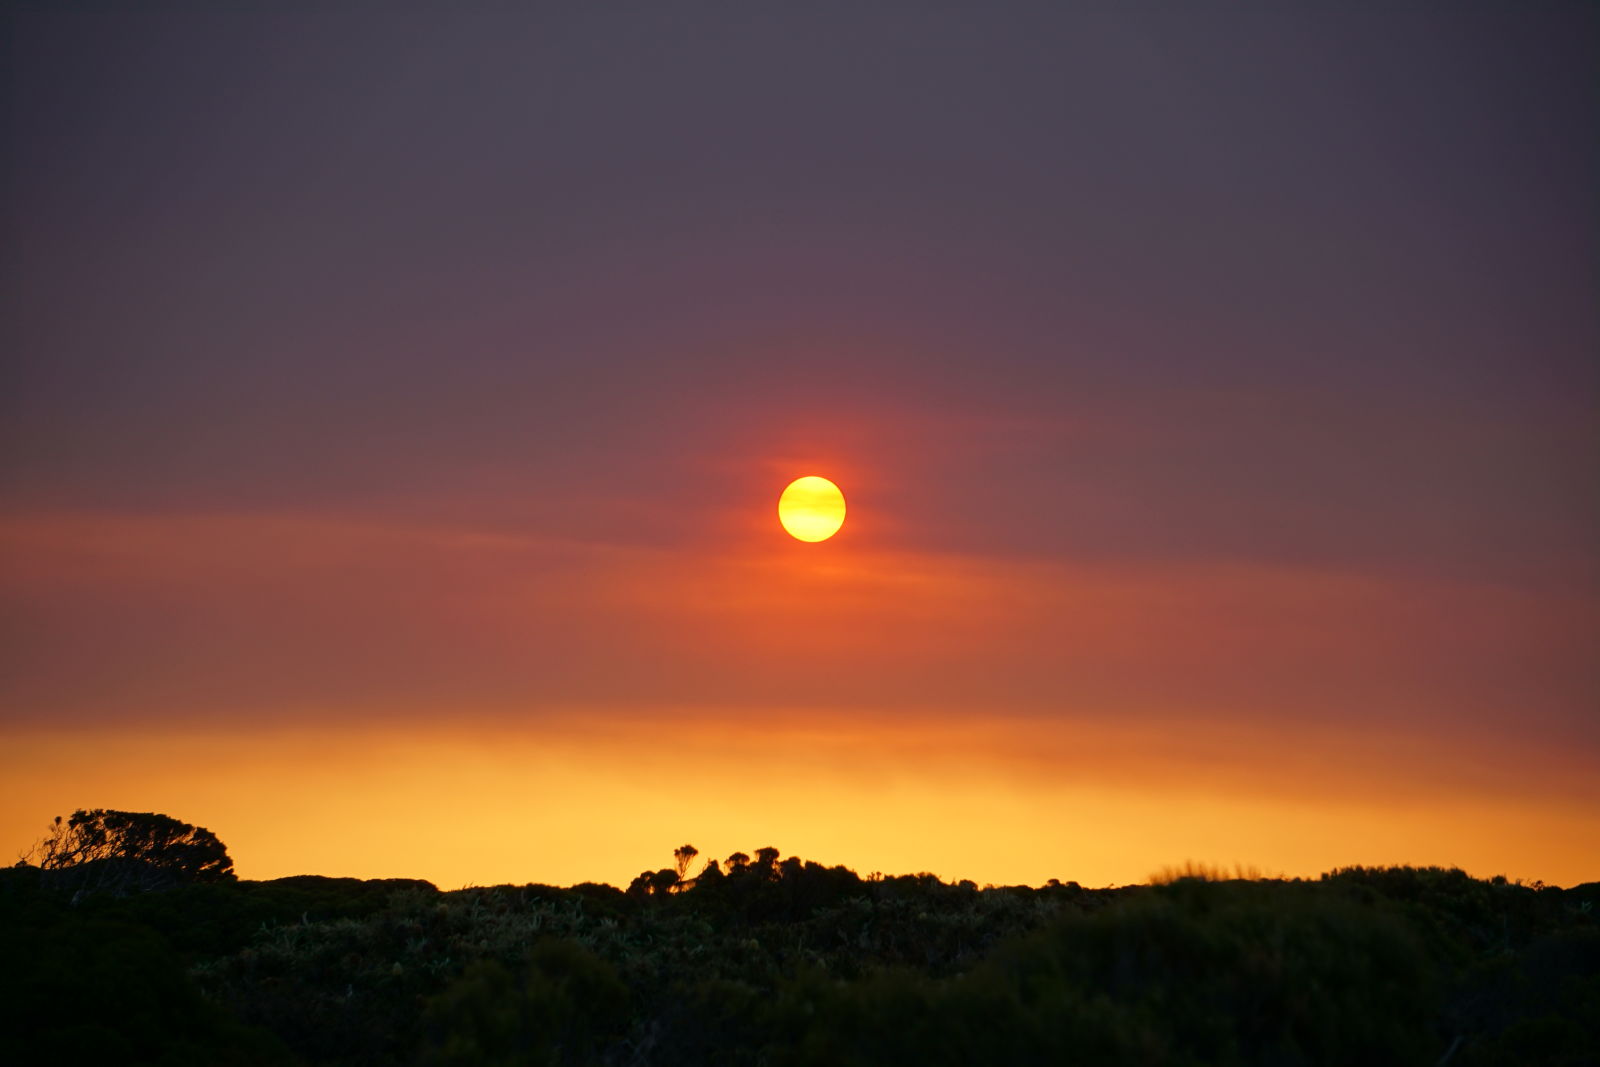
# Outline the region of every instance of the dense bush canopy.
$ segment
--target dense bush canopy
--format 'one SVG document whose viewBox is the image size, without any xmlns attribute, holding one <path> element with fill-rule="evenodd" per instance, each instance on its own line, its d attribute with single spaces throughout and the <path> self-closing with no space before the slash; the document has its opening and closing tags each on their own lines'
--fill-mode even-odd
<svg viewBox="0 0 1600 1067">
<path fill-rule="evenodd" d="M 53 891 L 36 869 L 9 869 L 0 880 L 0 1014 L 21 1060 L 93 1056 L 118 1062 L 370 1064 L 942 1064 L 1060 1062 L 1167 1064 L 1592 1064 L 1600 1044 L 1600 941 L 1594 884 L 1567 890 L 1472 879 L 1456 869 L 1342 869 L 1314 881 L 1177 878 L 1164 884 L 1095 890 L 1054 882 L 1042 888 L 951 885 L 929 875 L 867 878 L 765 849 L 692 868 L 697 853 L 685 845 L 672 868 L 644 873 L 625 891 L 602 885 L 493 887 L 442 893 L 426 882 L 313 878 L 186 884 L 163 892 L 79 897 Z"/>
</svg>

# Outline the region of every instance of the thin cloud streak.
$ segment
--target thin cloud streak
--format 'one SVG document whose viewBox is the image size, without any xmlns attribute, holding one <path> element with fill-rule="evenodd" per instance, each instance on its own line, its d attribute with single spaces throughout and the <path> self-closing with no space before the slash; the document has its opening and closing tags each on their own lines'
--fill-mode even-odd
<svg viewBox="0 0 1600 1067">
<path fill-rule="evenodd" d="M 1584 635 L 1594 631 L 1595 607 L 1587 595 L 1424 578 L 1400 579 L 1272 565 L 1075 565 L 881 549 L 851 527 L 824 547 L 788 541 L 767 514 L 758 532 L 733 517 L 716 544 L 697 551 L 629 546 L 388 520 L 301 515 L 53 516 L 0 523 L 7 627 L 20 654 L 2 692 L 13 721 L 69 713 L 109 718 L 257 715 L 264 708 L 344 703 L 357 718 L 367 709 L 452 701 L 468 706 L 776 706 L 957 707 L 1045 715 L 1131 708 L 1183 711 L 1243 722 L 1260 713 L 1357 729 L 1401 718 L 1412 728 L 1535 731 L 1555 748 L 1596 745 L 1587 709 L 1593 683 Z"/>
</svg>

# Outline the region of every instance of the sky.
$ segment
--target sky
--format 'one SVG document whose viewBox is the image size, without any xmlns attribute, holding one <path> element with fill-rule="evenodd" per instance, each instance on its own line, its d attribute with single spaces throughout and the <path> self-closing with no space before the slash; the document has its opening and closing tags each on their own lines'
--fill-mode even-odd
<svg viewBox="0 0 1600 1067">
<path fill-rule="evenodd" d="M 83 806 L 164 812 L 216 831 L 246 878 L 303 874 L 426 877 L 441 885 L 628 880 L 688 840 L 709 857 L 766 847 L 856 869 L 1013 883 L 1127 884 L 1188 861 L 1300 876 L 1358 863 L 1440 864 L 1564 885 L 1600 878 L 1600 207 L 1592 4 L 1519 2 L 1466 5 L 1005 4 L 11 4 L 6 10 L 0 257 L 0 845 L 24 851 L 52 817 Z M 807 545 L 784 535 L 774 509 L 785 484 L 807 473 L 832 478 L 850 502 L 839 536 Z"/>
</svg>

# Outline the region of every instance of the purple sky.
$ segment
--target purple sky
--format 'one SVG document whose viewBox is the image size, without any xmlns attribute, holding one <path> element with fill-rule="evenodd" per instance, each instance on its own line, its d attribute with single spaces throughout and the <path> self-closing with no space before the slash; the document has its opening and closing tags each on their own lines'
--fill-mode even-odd
<svg viewBox="0 0 1600 1067">
<path fill-rule="evenodd" d="M 1456 706 L 1470 720 L 1594 744 L 1600 372 L 1597 368 L 1595 7 L 1589 4 L 1411 5 L 1021 5 L 514 5 L 276 10 L 277 5 L 162 5 L 114 14 L 90 5 L 15 4 L 7 12 L 0 500 L 12 524 L 11 662 L 0 705 L 17 722 L 72 701 L 140 707 L 193 698 L 244 708 L 282 694 L 357 703 L 388 697 L 378 651 L 412 647 L 371 620 L 390 604 L 352 574 L 320 586 L 347 644 L 260 631 L 316 600 L 310 585 L 274 608 L 249 600 L 251 557 L 215 586 L 251 617 L 230 632 L 214 614 L 142 613 L 156 549 L 95 586 L 82 560 L 26 525 L 75 516 L 105 532 L 131 521 L 250 515 L 325 517 L 557 540 L 591 549 L 716 551 L 706 516 L 765 511 L 790 475 L 839 472 L 864 546 L 913 557 L 1158 575 L 1228 567 L 1281 566 L 1382 591 L 1395 634 L 1476 626 L 1472 637 L 1428 645 L 1384 708 Z M 655 682 L 675 701 L 765 700 L 783 682 L 724 660 L 686 667 L 676 646 L 636 635 L 577 592 L 528 627 L 555 642 L 546 662 L 509 668 L 477 646 L 438 676 L 401 674 L 397 688 L 443 701 L 463 679 L 544 669 L 564 700 L 637 698 Z M 947 676 L 863 652 L 848 668 L 869 697 L 1053 700 L 1051 653 L 1026 647 Z M 1298 686 L 1307 718 L 1352 695 L 1338 655 L 1256 664 L 1273 699 Z M 1246 690 L 1176 673 L 1150 698 L 1225 705 Z M 1145 692 L 1130 635 L 1088 688 Z M 631 651 L 664 667 L 620 684 L 603 661 Z M 205 678 L 230 640 L 274 655 Z M 1276 611 L 1312 618 L 1327 603 L 1303 587 Z M 1396 669 L 1361 661 L 1367 695 Z M 77 660 L 92 629 L 114 653 Z M 449 569 L 420 580 L 447 600 Z"/>
</svg>

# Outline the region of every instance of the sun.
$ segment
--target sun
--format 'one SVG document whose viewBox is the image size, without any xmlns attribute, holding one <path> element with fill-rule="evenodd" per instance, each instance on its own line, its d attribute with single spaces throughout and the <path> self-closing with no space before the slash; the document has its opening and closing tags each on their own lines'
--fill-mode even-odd
<svg viewBox="0 0 1600 1067">
<path fill-rule="evenodd" d="M 778 516 L 785 530 L 796 539 L 806 542 L 820 542 L 830 538 L 836 534 L 844 522 L 846 511 L 845 499 L 839 487 L 826 478 L 812 475 L 796 479 L 785 488 L 778 501 Z"/>
</svg>

